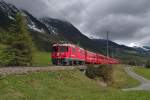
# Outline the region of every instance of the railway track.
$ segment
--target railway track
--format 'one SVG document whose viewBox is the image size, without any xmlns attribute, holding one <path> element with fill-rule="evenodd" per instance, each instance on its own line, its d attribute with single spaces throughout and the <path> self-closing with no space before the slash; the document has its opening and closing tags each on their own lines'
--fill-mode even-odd
<svg viewBox="0 0 150 100">
<path fill-rule="evenodd" d="M 86 66 L 52 66 L 48 67 L 6 67 L 0 68 L 0 75 L 9 75 L 14 74 L 18 75 L 23 74 L 27 74 L 35 72 L 46 72 L 57 71 L 66 70 L 81 69 L 86 69 Z"/>
</svg>

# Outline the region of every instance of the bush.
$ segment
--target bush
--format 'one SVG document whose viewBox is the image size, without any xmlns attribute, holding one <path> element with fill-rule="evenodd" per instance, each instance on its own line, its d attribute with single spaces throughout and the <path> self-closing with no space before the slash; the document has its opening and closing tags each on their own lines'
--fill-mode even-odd
<svg viewBox="0 0 150 100">
<path fill-rule="evenodd" d="M 86 74 L 87 76 L 92 79 L 95 79 L 97 76 L 98 67 L 93 66 L 95 65 L 90 65 L 87 67 Z"/>
<path fill-rule="evenodd" d="M 137 64 L 138 63 L 134 60 L 130 60 L 128 63 L 128 65 L 136 66 Z"/>
<path fill-rule="evenodd" d="M 97 78 L 101 79 L 109 85 L 112 81 L 113 67 L 110 65 L 97 65 L 99 66 L 95 65 L 97 66 L 91 65 L 89 65 L 87 69 L 86 74 L 88 77 L 93 79 Z"/>
<path fill-rule="evenodd" d="M 150 60 L 147 60 L 145 67 L 148 68 L 150 68 Z"/>
</svg>

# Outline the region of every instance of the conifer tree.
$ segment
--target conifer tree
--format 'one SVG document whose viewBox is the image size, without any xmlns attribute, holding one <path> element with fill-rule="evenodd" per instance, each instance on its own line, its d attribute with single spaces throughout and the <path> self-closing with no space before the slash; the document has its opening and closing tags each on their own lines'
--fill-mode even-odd
<svg viewBox="0 0 150 100">
<path fill-rule="evenodd" d="M 5 51 L 8 56 L 10 60 L 9 60 L 7 65 L 16 66 L 28 66 L 32 64 L 32 40 L 28 32 L 27 31 L 26 21 L 24 17 L 23 17 L 21 13 L 17 13 L 15 19 L 16 19 L 14 23 L 10 29 L 10 33 L 13 37 L 11 44 L 10 42 L 10 47 Z"/>
</svg>

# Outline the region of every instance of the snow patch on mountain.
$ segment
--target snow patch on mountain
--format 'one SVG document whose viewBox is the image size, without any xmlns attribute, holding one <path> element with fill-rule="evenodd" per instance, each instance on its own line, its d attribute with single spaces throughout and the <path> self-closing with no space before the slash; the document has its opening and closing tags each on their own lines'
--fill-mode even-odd
<svg viewBox="0 0 150 100">
<path fill-rule="evenodd" d="M 12 16 L 7 16 L 10 18 L 8 19 L 15 20 Z"/>
<path fill-rule="evenodd" d="M 58 35 L 57 28 L 53 27 L 49 25 L 45 24 L 50 32 L 55 35 Z"/>
<path fill-rule="evenodd" d="M 28 21 L 31 21 L 29 22 L 28 23 L 28 27 L 33 30 L 38 32 L 43 33 L 45 32 L 44 29 L 40 29 L 36 27 L 35 23 L 30 19 L 28 17 Z"/>
<path fill-rule="evenodd" d="M 56 28 L 50 24 L 52 21 L 51 19 L 47 18 L 41 18 L 40 21 L 45 24 L 45 25 L 51 33 L 51 34 L 56 35 L 58 35 L 58 31 L 57 28 Z"/>
<path fill-rule="evenodd" d="M 44 33 L 44 30 L 43 29 L 39 29 L 34 25 L 29 25 L 28 23 L 29 28 L 35 31 L 42 33 Z"/>
</svg>

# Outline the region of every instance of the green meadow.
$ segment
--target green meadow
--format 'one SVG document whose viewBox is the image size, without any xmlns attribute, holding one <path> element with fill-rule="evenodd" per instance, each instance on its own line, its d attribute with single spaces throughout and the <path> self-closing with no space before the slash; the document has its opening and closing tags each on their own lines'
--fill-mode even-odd
<svg viewBox="0 0 150 100">
<path fill-rule="evenodd" d="M 121 64 L 117 66 L 114 66 L 115 71 L 114 72 L 113 77 L 113 82 L 112 86 L 106 87 L 102 87 L 99 83 L 98 81 L 87 78 L 84 74 L 77 70 L 68 71 L 64 71 L 50 72 L 35 73 L 24 75 L 17 75 L 1 76 L 0 79 L 0 100 L 148 100 L 150 97 L 150 92 L 146 91 L 122 91 L 121 88 L 133 87 L 134 86 L 140 84 L 135 80 L 129 77 L 124 71 Z"/>
</svg>

